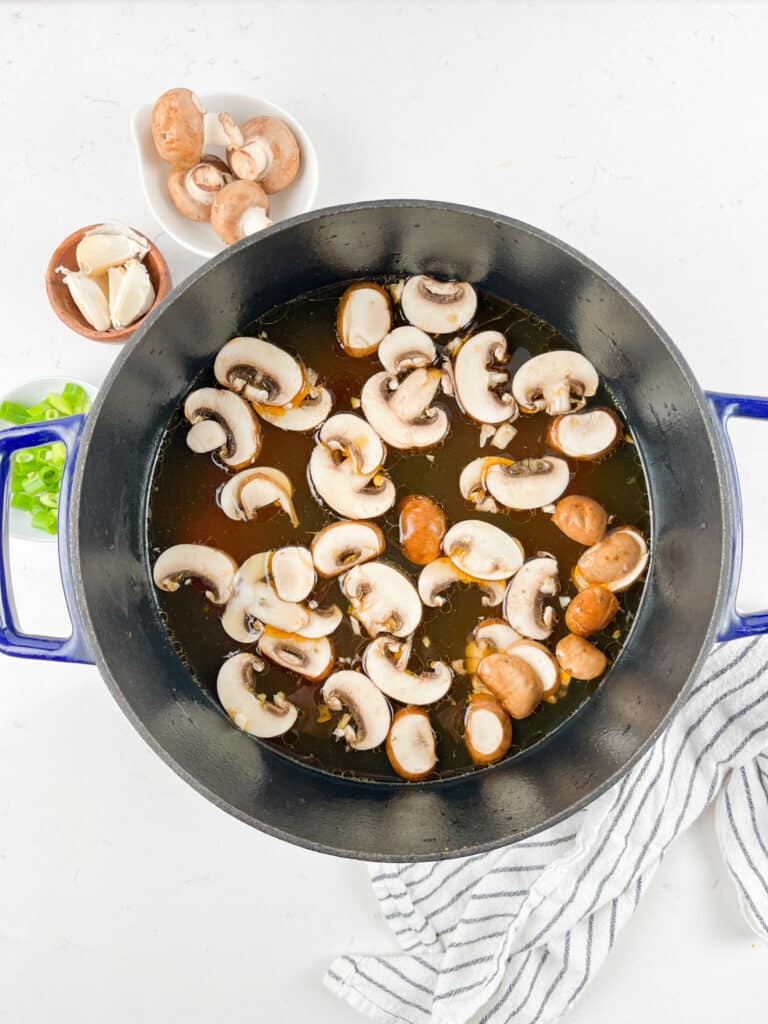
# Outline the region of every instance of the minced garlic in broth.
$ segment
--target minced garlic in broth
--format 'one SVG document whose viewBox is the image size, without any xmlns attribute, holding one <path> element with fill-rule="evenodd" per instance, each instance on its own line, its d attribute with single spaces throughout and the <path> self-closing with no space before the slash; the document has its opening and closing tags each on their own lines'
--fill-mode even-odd
<svg viewBox="0 0 768 1024">
<path fill-rule="evenodd" d="M 218 546 L 240 562 L 256 552 L 291 544 L 309 545 L 315 532 L 338 517 L 317 502 L 307 482 L 307 467 L 314 436 L 282 431 L 262 421 L 263 445 L 258 463 L 286 471 L 295 487 L 294 501 L 301 525 L 294 530 L 284 514 L 269 509 L 253 522 L 230 521 L 216 505 L 216 490 L 231 476 L 208 455 L 194 455 L 184 443 L 188 427 L 179 406 L 171 421 L 154 469 L 147 529 L 150 557 L 173 544 L 196 543 Z M 460 468 L 481 454 L 505 454 L 516 460 L 546 453 L 547 415 L 520 416 L 514 425 L 518 432 L 505 451 L 479 446 L 480 428 L 461 414 L 454 399 L 438 396 L 451 418 L 451 432 L 443 444 L 426 452 L 405 453 L 389 448 L 386 467 L 401 499 L 409 494 L 427 494 L 443 507 L 450 525 L 462 519 L 481 518 L 506 529 L 522 542 L 527 558 L 546 550 L 558 559 L 562 596 L 576 594 L 569 573 L 584 548 L 563 535 L 544 511 L 477 513 L 460 495 L 458 483 Z M 241 332 L 260 336 L 299 355 L 334 395 L 333 413 L 359 409 L 358 397 L 365 379 L 382 369 L 375 355 L 360 360 L 344 355 L 335 337 L 336 305 L 347 284 L 340 284 L 304 295 L 268 312 Z M 266 662 L 267 671 L 259 676 L 258 689 L 270 695 L 282 690 L 302 710 L 294 731 L 267 744 L 316 768 L 354 778 L 403 782 L 392 770 L 383 749 L 368 752 L 350 751 L 333 734 L 341 716 L 322 706 L 321 683 L 306 683 L 293 673 Z M 172 594 L 155 592 L 175 650 L 217 707 L 216 676 L 225 657 L 239 648 L 220 626 L 221 609 L 209 603 L 195 586 L 187 586 Z M 566 493 L 590 496 L 606 507 L 614 525 L 634 525 L 649 537 L 648 498 L 636 445 L 624 442 L 606 461 L 570 462 L 572 478 Z M 459 665 L 474 625 L 482 618 L 501 617 L 501 607 L 484 608 L 477 588 L 452 587 L 442 608 L 425 608 L 422 624 L 415 635 L 409 668 L 419 672 L 435 659 Z M 486 329 L 502 330 L 508 340 L 512 373 L 529 355 L 572 346 L 550 326 L 529 312 L 488 293 L 479 292 L 476 319 L 464 333 Z M 427 709 L 437 736 L 439 777 L 475 771 L 463 742 L 463 718 L 472 679 L 457 674 L 447 697 Z M 507 760 L 542 739 L 569 718 L 606 679 L 589 683 L 571 680 L 553 703 L 544 702 L 529 719 L 513 723 L 513 742 Z M 643 588 L 640 583 L 618 597 L 622 608 L 605 632 L 590 638 L 613 661 L 622 647 Z M 357 667 L 367 639 L 356 636 L 347 618 L 331 638 L 337 652 L 337 668 Z M 388 543 L 382 558 L 402 568 L 415 583 L 420 569 L 400 555 L 396 507 L 378 521 Z M 320 580 L 311 597 L 321 606 L 336 603 L 346 612 L 348 606 L 336 580 Z M 559 622 L 547 645 L 552 649 L 566 632 L 561 605 L 556 600 Z M 604 387 L 588 404 L 616 407 Z M 195 381 L 194 387 L 216 385 L 211 367 Z M 394 325 L 403 322 L 396 306 Z"/>
</svg>

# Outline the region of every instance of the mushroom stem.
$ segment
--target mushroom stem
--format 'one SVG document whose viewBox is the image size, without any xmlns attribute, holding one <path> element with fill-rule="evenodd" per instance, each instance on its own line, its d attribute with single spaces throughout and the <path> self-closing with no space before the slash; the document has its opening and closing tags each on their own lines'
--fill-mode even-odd
<svg viewBox="0 0 768 1024">
<path fill-rule="evenodd" d="M 242 145 L 243 137 L 240 129 L 228 113 L 209 113 L 204 114 L 203 120 L 204 124 L 204 148 L 211 146 L 225 147 Z"/>
</svg>

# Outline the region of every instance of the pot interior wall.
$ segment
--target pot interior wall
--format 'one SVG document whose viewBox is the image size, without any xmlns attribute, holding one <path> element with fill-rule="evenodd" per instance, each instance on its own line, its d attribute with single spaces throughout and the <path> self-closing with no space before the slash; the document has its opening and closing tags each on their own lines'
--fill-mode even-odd
<svg viewBox="0 0 768 1024">
<path fill-rule="evenodd" d="M 685 366 L 647 314 L 597 268 L 556 241 L 518 222 L 471 210 L 420 203 L 377 203 L 317 212 L 227 250 L 181 286 L 144 328 L 113 372 L 90 419 L 78 469 L 72 535 L 81 606 L 101 672 L 125 711 L 161 756 L 211 800 L 255 826 L 295 842 L 346 855 L 392 860 L 458 855 L 501 844 L 534 832 L 586 799 L 618 774 L 658 729 L 708 644 L 719 597 L 723 557 L 729 539 L 720 481 L 720 461 L 702 399 Z M 144 526 L 147 482 L 165 424 L 188 384 L 226 341 L 267 308 L 338 279 L 425 271 L 466 279 L 534 311 L 579 346 L 607 382 L 638 440 L 652 498 L 653 556 L 644 598 L 630 640 L 601 690 L 564 729 L 524 759 L 457 781 L 410 787 L 356 785 L 327 777 L 279 757 L 230 726 L 193 682 L 172 649 L 156 612 L 145 553 Z"/>
</svg>

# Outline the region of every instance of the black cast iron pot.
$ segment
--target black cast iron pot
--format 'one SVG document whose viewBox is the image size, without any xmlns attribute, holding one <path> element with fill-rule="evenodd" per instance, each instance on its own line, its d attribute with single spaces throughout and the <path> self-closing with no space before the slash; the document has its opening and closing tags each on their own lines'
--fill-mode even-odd
<svg viewBox="0 0 768 1024">
<path fill-rule="evenodd" d="M 74 634 L 64 641 L 25 636 L 18 632 L 7 573 L 0 568 L 0 650 L 11 655 L 95 662 L 116 700 L 145 739 L 170 766 L 214 803 L 261 830 L 310 848 L 346 856 L 396 860 L 441 858 L 478 852 L 534 834 L 592 799 L 624 773 L 662 728 L 714 640 L 768 631 L 768 615 L 738 616 L 734 602 L 741 548 L 738 490 L 723 422 L 732 414 L 768 417 L 768 400 L 703 394 L 674 345 L 639 303 L 601 269 L 561 242 L 523 223 L 479 210 L 427 202 L 383 201 L 322 210 L 278 225 L 228 249 L 179 286 L 139 329 L 112 370 L 86 423 L 77 417 L 0 433 L 0 493 L 5 493 L 10 454 L 15 448 L 60 439 L 78 456 L 61 493 L 60 563 Z M 356 277 L 430 272 L 464 279 L 532 310 L 576 344 L 596 366 L 634 432 L 648 480 L 652 515 L 652 557 L 643 599 L 628 641 L 605 684 L 571 721 L 524 757 L 460 779 L 414 785 L 360 784 L 337 779 L 289 761 L 231 726 L 175 656 L 159 618 L 149 568 L 145 531 L 147 491 L 155 455 L 174 406 L 225 341 L 267 309 L 311 289 Z M 7 500 L 2 532 L 7 536 Z"/>
</svg>

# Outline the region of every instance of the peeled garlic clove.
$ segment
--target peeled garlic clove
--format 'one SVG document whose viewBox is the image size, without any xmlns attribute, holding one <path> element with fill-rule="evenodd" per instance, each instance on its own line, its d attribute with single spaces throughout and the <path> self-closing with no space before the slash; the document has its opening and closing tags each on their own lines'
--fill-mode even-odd
<svg viewBox="0 0 768 1024">
<path fill-rule="evenodd" d="M 143 250 L 144 254 L 149 251 L 149 246 L 145 237 L 141 235 L 128 226 L 118 221 L 108 221 L 91 229 L 85 233 L 86 236 L 107 234 L 105 235 L 121 235 L 131 239 Z"/>
<path fill-rule="evenodd" d="M 76 249 L 76 259 L 79 269 L 90 276 L 97 276 L 106 272 L 112 267 L 121 265 L 134 258 L 142 258 L 147 249 L 132 238 L 122 234 L 100 233 L 93 234 L 89 233 L 82 238 Z"/>
<path fill-rule="evenodd" d="M 90 278 L 84 273 L 71 271 L 61 266 L 58 270 L 64 275 L 64 282 L 68 288 L 75 304 L 87 322 L 97 331 L 108 331 L 112 325 L 107 294 L 101 281 Z"/>
<path fill-rule="evenodd" d="M 119 329 L 131 325 L 149 310 L 155 300 L 155 292 L 146 268 L 137 260 L 132 260 L 126 265 L 113 301 L 110 288 L 110 309 L 113 328 Z"/>
<path fill-rule="evenodd" d="M 127 271 L 125 267 L 111 267 L 108 271 L 108 295 L 110 316 L 113 324 L 116 316 L 117 305 L 122 281 Z"/>
</svg>

